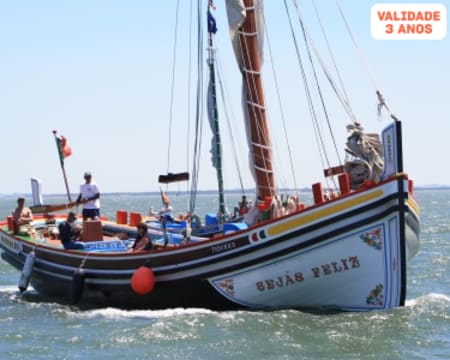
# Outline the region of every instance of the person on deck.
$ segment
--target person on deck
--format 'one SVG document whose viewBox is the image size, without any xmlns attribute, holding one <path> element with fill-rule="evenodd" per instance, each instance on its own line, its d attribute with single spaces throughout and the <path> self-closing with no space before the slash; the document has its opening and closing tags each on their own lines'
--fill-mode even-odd
<svg viewBox="0 0 450 360">
<path fill-rule="evenodd" d="M 171 205 L 170 206 L 170 201 L 168 195 L 164 194 L 162 194 L 163 207 L 161 209 L 159 213 L 159 215 L 163 216 L 166 220 L 168 222 L 173 222 L 174 220 L 172 215 L 173 209 Z"/>
<path fill-rule="evenodd" d="M 59 232 L 59 236 L 63 246 L 66 249 L 84 249 L 83 243 L 79 242 L 81 235 L 81 227 L 75 223 L 76 218 L 76 214 L 73 212 L 69 212 L 66 220 L 60 223 L 58 227 Z"/>
<path fill-rule="evenodd" d="M 245 194 L 244 196 L 243 194 L 242 199 L 239 203 L 239 215 L 243 216 L 244 215 L 248 213 L 250 208 L 250 205 Z"/>
<path fill-rule="evenodd" d="M 146 224 L 144 223 L 139 223 L 137 226 L 137 234 L 136 239 L 131 249 L 132 252 L 143 251 L 149 250 L 153 248 L 153 245 L 149 237 L 148 232 L 148 228 Z"/>
<path fill-rule="evenodd" d="M 84 175 L 85 183 L 80 185 L 80 193 L 76 201 L 77 205 L 79 204 L 83 204 L 83 209 L 82 214 L 84 222 L 89 218 L 94 220 L 100 218 L 100 193 L 98 185 L 92 181 L 92 174 L 89 172 L 85 172 Z"/>
<path fill-rule="evenodd" d="M 20 196 L 17 200 L 17 206 L 12 213 L 15 225 L 18 233 L 23 234 L 28 233 L 28 228 L 30 224 L 33 220 L 33 216 L 31 210 L 25 206 L 25 198 Z"/>
</svg>

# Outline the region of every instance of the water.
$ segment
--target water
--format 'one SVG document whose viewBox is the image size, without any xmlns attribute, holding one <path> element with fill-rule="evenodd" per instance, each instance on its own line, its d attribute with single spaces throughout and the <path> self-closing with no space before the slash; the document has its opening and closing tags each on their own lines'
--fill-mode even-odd
<svg viewBox="0 0 450 360">
<path fill-rule="evenodd" d="M 260 312 L 252 311 L 238 311 L 216 312 L 205 309 L 173 309 L 158 311 L 127 311 L 111 308 L 81 311 L 73 307 L 60 305 L 43 298 L 32 290 L 21 296 L 16 289 L 20 273 L 0 260 L 0 359 L 7 359 L 241 359 L 450 359 L 450 227 L 450 190 L 423 190 L 416 193 L 422 208 L 421 252 L 409 263 L 407 303 L 405 307 L 367 313 L 344 313 L 332 315 L 316 315 L 293 311 Z M 157 210 L 161 204 L 158 196 L 132 195 L 102 195 L 102 209 L 104 214 L 114 216 L 116 208 L 125 208 L 146 212 L 151 205 Z M 197 203 L 201 213 L 216 207 L 215 197 L 201 194 Z M 15 197 L 0 197 L 0 217 L 4 218 L 15 205 Z M 171 197 L 174 208 L 181 210 L 186 208 L 186 198 L 180 195 Z M 236 204 L 240 195 L 229 195 L 230 204 Z M 48 202 L 64 202 L 64 197 L 52 197 Z"/>
</svg>

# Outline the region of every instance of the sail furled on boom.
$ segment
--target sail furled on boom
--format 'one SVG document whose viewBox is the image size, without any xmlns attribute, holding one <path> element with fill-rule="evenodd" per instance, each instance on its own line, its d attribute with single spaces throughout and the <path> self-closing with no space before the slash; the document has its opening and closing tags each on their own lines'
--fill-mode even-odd
<svg viewBox="0 0 450 360">
<path fill-rule="evenodd" d="M 211 141 L 211 148 L 210 150 L 212 166 L 217 169 L 218 164 L 217 157 L 217 138 L 215 120 L 216 122 L 215 116 L 216 106 L 213 91 L 213 85 L 210 78 L 208 85 L 207 94 L 207 111 L 210 128 L 213 135 Z"/>
<path fill-rule="evenodd" d="M 217 31 L 216 19 L 212 15 L 210 9 L 211 1 L 208 6 L 207 18 L 208 24 L 208 56 L 209 78 L 207 94 L 207 113 L 210 126 L 213 136 L 211 142 L 211 148 L 210 152 L 212 157 L 212 165 L 216 168 L 219 196 L 219 209 L 220 219 L 221 221 L 226 214 L 223 179 L 222 160 L 222 149 L 219 125 L 219 118 L 217 106 L 215 66 L 215 52 L 213 36 Z"/>
<path fill-rule="evenodd" d="M 243 77 L 243 92 L 242 96 L 244 119 L 248 144 L 250 152 L 249 157 L 250 168 L 256 183 L 256 190 L 257 196 L 262 198 L 275 195 L 275 185 L 272 160 L 272 148 L 267 120 L 261 74 L 261 69 L 263 61 L 264 21 L 262 0 L 226 0 L 230 34 L 237 62 Z"/>
<path fill-rule="evenodd" d="M 217 31 L 217 26 L 216 21 L 209 8 L 211 6 L 211 2 L 209 3 L 207 14 L 209 47 L 208 48 L 208 55 L 209 77 L 207 92 L 207 113 L 210 127 L 213 135 L 211 141 L 211 147 L 210 151 L 212 164 L 214 168 L 218 169 L 218 156 L 220 156 L 221 149 L 220 138 L 217 121 L 218 117 L 215 83 L 215 69 L 214 65 L 215 59 L 214 47 L 212 37 Z"/>
</svg>

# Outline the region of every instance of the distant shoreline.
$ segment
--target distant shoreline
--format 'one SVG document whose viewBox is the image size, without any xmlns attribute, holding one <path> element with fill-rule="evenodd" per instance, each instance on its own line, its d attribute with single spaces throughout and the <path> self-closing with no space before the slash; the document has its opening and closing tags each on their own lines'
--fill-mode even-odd
<svg viewBox="0 0 450 360">
<path fill-rule="evenodd" d="M 153 196 L 160 195 L 160 191 L 134 192 L 129 192 L 121 191 L 119 192 L 104 192 L 103 195 L 148 195 Z M 427 191 L 431 190 L 435 191 L 446 190 L 450 190 L 450 185 L 443 185 L 441 186 L 418 186 L 414 188 L 414 191 Z M 224 194 L 251 194 L 256 191 L 253 189 L 246 189 L 244 190 L 235 189 L 231 190 L 226 190 Z M 0 198 L 3 197 L 11 197 L 20 195 L 23 196 L 27 196 L 31 197 L 31 193 L 12 193 L 8 194 L 0 194 Z M 207 195 L 216 194 L 218 190 L 198 190 L 196 195 Z M 183 191 L 167 191 L 168 195 L 187 195 L 191 192 Z M 46 196 L 53 196 L 57 197 L 62 196 L 66 196 L 66 193 L 51 193 L 42 195 Z M 309 193 L 312 192 L 311 188 L 303 187 L 297 191 Z M 280 189 L 280 193 L 285 193 L 294 192 L 294 189 Z M 77 192 L 70 195 L 76 196 Z"/>
</svg>

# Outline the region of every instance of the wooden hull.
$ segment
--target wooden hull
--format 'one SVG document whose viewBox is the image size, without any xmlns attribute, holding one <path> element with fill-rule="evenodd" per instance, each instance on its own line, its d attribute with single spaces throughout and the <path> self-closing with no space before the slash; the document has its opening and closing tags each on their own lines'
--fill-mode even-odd
<svg viewBox="0 0 450 360">
<path fill-rule="evenodd" d="M 80 305 L 133 308 L 203 307 L 213 309 L 252 308 L 260 309 L 297 308 L 327 310 L 362 311 L 395 307 L 404 305 L 406 294 L 406 262 L 418 251 L 419 209 L 413 197 L 408 194 L 407 177 L 399 176 L 373 187 L 314 206 L 297 213 L 219 238 L 163 250 L 137 254 L 124 252 L 102 253 L 62 250 L 11 235 L 4 226 L 0 231 L 0 245 L 3 250 L 2 258 L 21 271 L 27 254 L 34 250 L 36 257 L 30 282 L 37 291 L 58 301 L 71 301 L 73 294 L 73 273 L 81 266 L 86 274 Z M 135 295 L 130 285 L 131 275 L 142 265 L 150 265 L 155 275 L 155 288 L 146 296 Z"/>
</svg>

